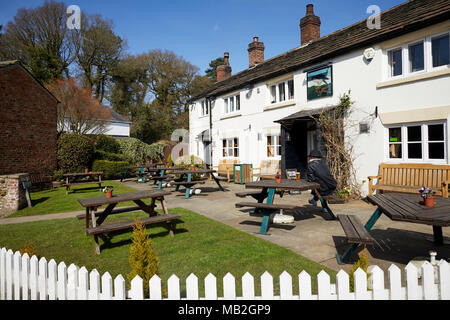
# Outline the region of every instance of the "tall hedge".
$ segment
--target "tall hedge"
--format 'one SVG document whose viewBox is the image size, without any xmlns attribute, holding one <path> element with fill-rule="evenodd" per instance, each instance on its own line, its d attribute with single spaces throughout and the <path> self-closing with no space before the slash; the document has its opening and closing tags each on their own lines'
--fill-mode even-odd
<svg viewBox="0 0 450 320">
<path fill-rule="evenodd" d="M 72 134 L 65 134 L 61 135 L 58 141 L 58 149 L 57 153 L 58 163 L 59 168 L 65 173 L 83 172 L 85 168 L 89 168 L 93 158 L 94 150 L 93 141 L 85 135 L 76 134 L 70 133 Z"/>
<path fill-rule="evenodd" d="M 101 160 L 97 160 L 95 161 L 94 161 L 92 170 L 98 172 L 103 172 L 103 176 L 105 180 L 114 179 L 118 179 L 122 177 L 122 173 L 124 172 L 126 167 L 130 164 L 126 161 L 115 161 Z"/>
<path fill-rule="evenodd" d="M 128 160 L 132 163 L 140 163 L 148 161 L 159 161 L 163 160 L 164 156 L 163 150 L 164 148 L 164 144 L 156 143 L 150 145 L 143 142 L 138 139 L 134 138 L 127 138 L 119 140 L 120 148 L 120 152 L 126 156 Z"/>
<path fill-rule="evenodd" d="M 96 150 L 101 150 L 108 153 L 112 153 L 116 154 L 120 152 L 120 145 L 117 139 L 114 138 L 110 136 L 104 135 L 99 135 L 97 138 L 95 146 Z"/>
</svg>

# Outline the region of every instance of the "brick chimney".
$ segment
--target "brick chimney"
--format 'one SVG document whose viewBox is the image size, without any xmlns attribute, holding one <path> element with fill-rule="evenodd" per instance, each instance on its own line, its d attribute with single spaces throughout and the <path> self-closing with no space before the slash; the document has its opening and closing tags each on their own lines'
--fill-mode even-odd
<svg viewBox="0 0 450 320">
<path fill-rule="evenodd" d="M 255 66 L 260 63 L 264 62 L 264 53 L 265 47 L 263 42 L 259 42 L 259 38 L 258 37 L 254 37 L 252 42 L 248 45 L 249 59 L 249 68 L 251 68 Z"/>
<path fill-rule="evenodd" d="M 314 41 L 320 38 L 320 28 L 321 22 L 319 17 L 314 14 L 314 9 L 313 4 L 308 4 L 306 7 L 306 15 L 300 21 L 301 41 L 301 45 Z"/>
<path fill-rule="evenodd" d="M 217 82 L 223 81 L 231 76 L 232 69 L 229 63 L 229 54 L 230 53 L 226 52 L 224 54 L 224 64 L 216 68 L 217 74 Z"/>
</svg>

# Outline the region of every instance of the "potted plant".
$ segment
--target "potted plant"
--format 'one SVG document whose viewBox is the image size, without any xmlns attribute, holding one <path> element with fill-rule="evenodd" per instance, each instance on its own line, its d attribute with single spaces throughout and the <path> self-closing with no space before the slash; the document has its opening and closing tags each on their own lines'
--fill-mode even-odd
<svg viewBox="0 0 450 320">
<path fill-rule="evenodd" d="M 112 198 L 113 187 L 111 186 L 106 186 L 103 190 L 104 194 L 105 192 L 106 198 Z"/>
<path fill-rule="evenodd" d="M 435 204 L 435 194 L 437 193 L 430 188 L 426 187 L 422 187 L 419 191 L 423 200 L 422 202 L 425 206 L 430 207 L 434 206 Z"/>
<path fill-rule="evenodd" d="M 88 168 L 85 168 L 85 173 L 88 173 L 89 172 Z"/>
<path fill-rule="evenodd" d="M 350 194 L 351 194 L 351 189 L 347 187 L 341 190 L 337 191 L 336 194 L 338 197 L 342 199 L 346 202 L 348 202 Z"/>
<path fill-rule="evenodd" d="M 275 177 L 276 183 L 281 183 L 281 179 L 282 179 L 281 175 L 279 171 L 277 171 L 277 173 Z"/>
</svg>

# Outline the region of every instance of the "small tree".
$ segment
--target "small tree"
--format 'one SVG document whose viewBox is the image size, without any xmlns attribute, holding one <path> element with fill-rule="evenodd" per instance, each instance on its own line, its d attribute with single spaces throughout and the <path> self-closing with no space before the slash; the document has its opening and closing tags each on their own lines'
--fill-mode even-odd
<svg viewBox="0 0 450 320">
<path fill-rule="evenodd" d="M 137 218 L 136 225 L 133 230 L 133 243 L 130 249 L 129 263 L 132 271 L 127 276 L 130 282 L 137 274 L 143 279 L 144 285 L 144 293 L 146 297 L 148 297 L 149 291 L 149 281 L 155 274 L 159 276 L 160 274 L 158 257 L 154 254 L 150 237 L 141 221 Z"/>
</svg>

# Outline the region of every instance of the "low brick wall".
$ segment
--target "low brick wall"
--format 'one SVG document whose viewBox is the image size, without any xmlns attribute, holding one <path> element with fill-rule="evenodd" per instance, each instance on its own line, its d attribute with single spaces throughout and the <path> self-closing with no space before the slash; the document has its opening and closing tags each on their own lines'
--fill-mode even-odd
<svg viewBox="0 0 450 320">
<path fill-rule="evenodd" d="M 4 175 L 0 176 L 0 216 L 14 212 L 27 206 L 26 192 L 22 185 L 21 181 L 29 181 L 30 177 L 28 173 L 22 173 L 16 174 Z"/>
</svg>

